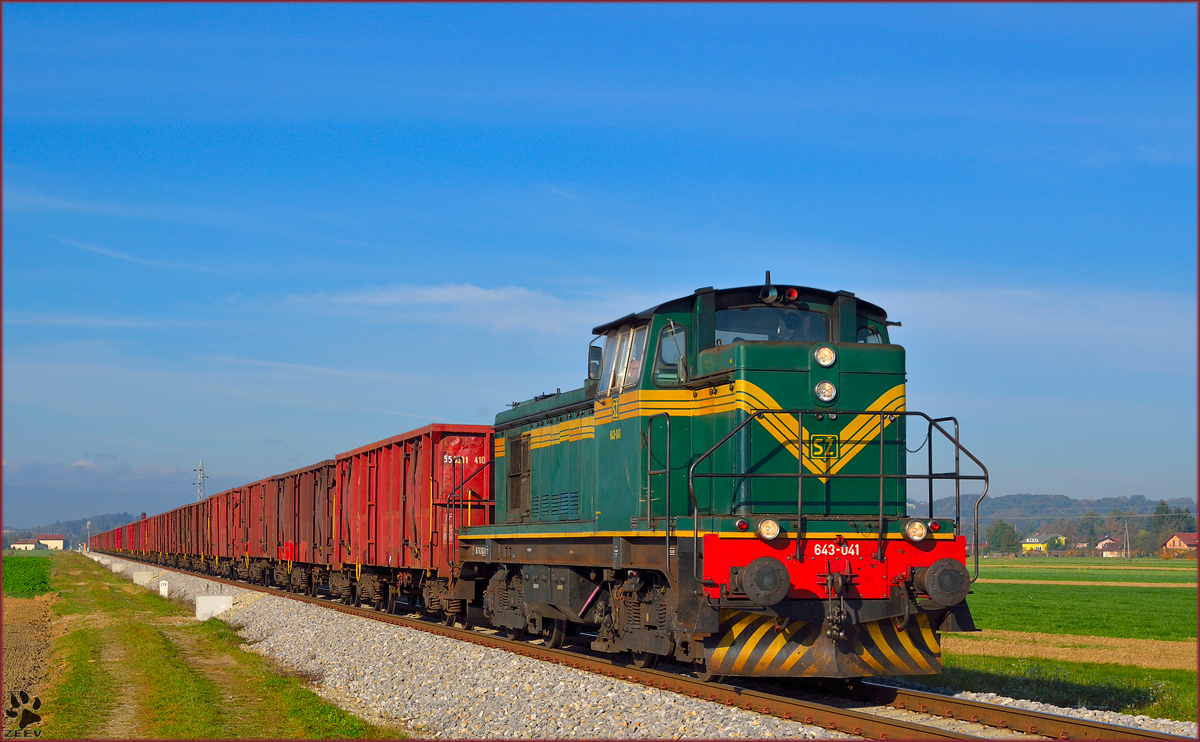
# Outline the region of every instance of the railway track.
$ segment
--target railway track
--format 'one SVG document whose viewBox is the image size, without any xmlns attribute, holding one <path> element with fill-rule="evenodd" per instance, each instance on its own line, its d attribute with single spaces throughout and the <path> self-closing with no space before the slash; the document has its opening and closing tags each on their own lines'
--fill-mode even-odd
<svg viewBox="0 0 1200 742">
<path fill-rule="evenodd" d="M 1116 725 L 889 686 L 865 680 L 848 683 L 823 697 L 810 691 L 774 687 L 768 693 L 762 680 L 746 679 L 746 685 L 702 681 L 689 676 L 658 669 L 640 668 L 584 651 L 556 649 L 479 630 L 447 626 L 425 618 L 397 615 L 210 575 L 202 575 L 149 563 L 155 568 L 304 602 L 352 615 L 432 633 L 642 685 L 871 739 L 956 740 L 988 738 L 999 739 L 1181 740 L 1189 738 L 1138 728 Z M 132 563 L 140 560 L 116 556 Z"/>
</svg>

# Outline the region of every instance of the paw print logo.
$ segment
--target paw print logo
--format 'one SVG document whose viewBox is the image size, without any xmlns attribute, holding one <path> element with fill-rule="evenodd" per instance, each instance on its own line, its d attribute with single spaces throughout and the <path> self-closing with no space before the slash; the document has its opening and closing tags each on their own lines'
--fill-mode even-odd
<svg viewBox="0 0 1200 742">
<path fill-rule="evenodd" d="M 41 717 L 37 712 L 41 707 L 40 698 L 35 697 L 31 698 L 26 691 L 22 690 L 16 693 L 10 693 L 9 703 L 4 712 L 7 719 L 16 720 L 18 729 L 24 729 L 31 724 L 41 722 Z"/>
</svg>

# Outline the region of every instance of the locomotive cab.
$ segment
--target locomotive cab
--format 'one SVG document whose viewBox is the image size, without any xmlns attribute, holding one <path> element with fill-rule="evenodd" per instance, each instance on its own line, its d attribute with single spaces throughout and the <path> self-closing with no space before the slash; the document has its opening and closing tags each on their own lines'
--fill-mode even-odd
<svg viewBox="0 0 1200 742">
<path fill-rule="evenodd" d="M 958 442 L 957 423 L 905 409 L 905 350 L 890 341 L 885 310 L 847 293 L 771 284 L 769 274 L 764 286 L 717 290 L 709 288 L 597 327 L 584 388 L 523 402 L 496 418 L 497 525 L 466 529 L 460 536 L 464 561 L 475 558 L 483 609 L 489 620 L 515 631 L 540 631 L 555 641 L 585 626 L 598 650 L 631 652 L 639 664 L 670 656 L 710 675 L 847 677 L 938 672 L 941 665 L 938 631 L 974 630 L 965 601 L 970 585 L 958 501 L 963 481 L 980 481 L 986 493 L 986 470 L 963 475 L 959 462 L 979 463 Z M 928 472 L 909 473 L 906 443 L 910 427 L 928 444 Z M 933 517 L 934 486 L 954 489 L 956 512 Z M 928 495 L 927 513 L 909 518 L 910 480 Z M 955 470 L 931 471 L 950 451 Z"/>
</svg>

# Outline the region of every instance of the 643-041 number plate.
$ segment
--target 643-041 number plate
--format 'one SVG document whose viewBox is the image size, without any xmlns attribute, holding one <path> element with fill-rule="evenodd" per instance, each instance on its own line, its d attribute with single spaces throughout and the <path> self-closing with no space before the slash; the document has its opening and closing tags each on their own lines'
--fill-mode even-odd
<svg viewBox="0 0 1200 742">
<path fill-rule="evenodd" d="M 863 552 L 862 545 L 856 541 L 849 541 L 840 543 L 832 542 L 809 542 L 807 550 L 808 554 L 812 556 L 860 556 Z"/>
</svg>

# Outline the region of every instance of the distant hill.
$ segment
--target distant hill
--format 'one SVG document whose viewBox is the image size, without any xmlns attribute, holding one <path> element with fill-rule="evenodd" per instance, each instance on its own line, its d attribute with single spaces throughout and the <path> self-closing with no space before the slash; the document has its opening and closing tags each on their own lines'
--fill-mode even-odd
<svg viewBox="0 0 1200 742">
<path fill-rule="evenodd" d="M 3 544 L 5 548 L 18 539 L 31 538 L 39 534 L 63 534 L 68 541 L 63 545 L 67 548 L 86 541 L 88 531 L 87 524 L 91 520 L 91 533 L 96 534 L 132 522 L 137 518 L 126 512 L 116 514 L 108 514 L 64 522 L 57 522 L 31 529 L 6 530 L 3 536 Z"/>
<path fill-rule="evenodd" d="M 1063 495 L 1039 494 L 1013 494 L 985 498 L 980 507 L 980 528 L 982 533 L 994 519 L 1002 519 L 1022 530 L 1030 530 L 1044 521 L 1059 518 L 1079 518 L 1090 511 L 1102 517 L 1107 516 L 1114 510 L 1139 515 L 1151 515 L 1160 501 L 1142 496 L 1100 498 L 1095 500 L 1071 498 Z M 977 495 L 962 497 L 962 514 L 965 530 L 969 531 Z M 934 510 L 936 516 L 954 516 L 954 498 L 935 499 Z M 924 517 L 928 512 L 928 502 L 915 501 L 911 494 L 907 512 L 913 517 Z M 1180 508 L 1195 514 L 1197 502 L 1188 498 L 1174 498 L 1166 501 L 1171 508 Z"/>
</svg>

